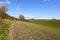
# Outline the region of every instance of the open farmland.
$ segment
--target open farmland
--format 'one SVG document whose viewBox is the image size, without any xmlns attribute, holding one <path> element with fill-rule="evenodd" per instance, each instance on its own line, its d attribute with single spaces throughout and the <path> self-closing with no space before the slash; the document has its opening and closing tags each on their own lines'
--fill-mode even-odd
<svg viewBox="0 0 60 40">
<path fill-rule="evenodd" d="M 14 21 L 11 26 L 7 40 L 60 40 L 60 34 L 59 36 L 60 33 L 50 32 L 52 31 L 47 30 L 42 28 L 42 26 L 36 25 L 32 23 L 24 22 L 18 21 Z"/>
<path fill-rule="evenodd" d="M 47 28 L 54 31 L 55 29 L 55 31 L 59 31 L 60 33 L 60 20 L 30 20 L 30 22 L 35 24 L 45 26 L 42 28 Z"/>
</svg>

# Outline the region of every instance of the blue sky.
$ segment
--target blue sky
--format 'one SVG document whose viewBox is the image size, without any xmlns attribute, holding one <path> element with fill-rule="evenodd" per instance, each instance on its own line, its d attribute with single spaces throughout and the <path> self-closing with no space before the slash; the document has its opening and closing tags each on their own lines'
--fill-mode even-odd
<svg viewBox="0 0 60 40">
<path fill-rule="evenodd" d="M 60 0 L 0 0 L 0 4 L 2 2 L 6 2 L 8 9 L 9 9 L 7 13 L 10 15 L 15 17 L 18 18 L 21 13 L 23 15 L 27 18 L 34 18 L 38 19 L 36 18 L 40 19 L 38 18 L 43 19 L 52 19 L 53 18 L 60 19 Z"/>
</svg>

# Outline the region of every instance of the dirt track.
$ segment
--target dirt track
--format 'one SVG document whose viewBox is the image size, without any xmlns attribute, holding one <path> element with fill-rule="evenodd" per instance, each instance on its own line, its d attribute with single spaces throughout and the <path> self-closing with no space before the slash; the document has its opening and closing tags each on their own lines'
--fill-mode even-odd
<svg viewBox="0 0 60 40">
<path fill-rule="evenodd" d="M 11 27 L 9 33 L 7 40 L 60 40 L 60 36 L 55 34 L 56 33 L 52 33 L 44 30 L 40 28 L 35 26 L 36 25 L 32 25 L 28 23 L 22 22 L 16 21 L 18 22 L 14 22 Z"/>
</svg>

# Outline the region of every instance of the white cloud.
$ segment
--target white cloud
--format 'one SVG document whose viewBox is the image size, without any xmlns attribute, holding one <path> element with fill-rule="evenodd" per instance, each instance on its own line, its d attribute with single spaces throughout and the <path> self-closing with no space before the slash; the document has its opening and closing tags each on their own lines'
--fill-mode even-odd
<svg viewBox="0 0 60 40">
<path fill-rule="evenodd" d="M 7 5 L 12 4 L 10 3 L 12 2 L 8 1 L 3 2 Z"/>
<path fill-rule="evenodd" d="M 51 18 L 40 17 L 36 17 L 36 18 L 33 19 L 49 19 Z"/>
<path fill-rule="evenodd" d="M 7 6 L 3 3 L 5 2 L 0 2 L 0 7 L 3 6 Z"/>
<path fill-rule="evenodd" d="M 30 19 L 35 17 L 32 16 L 23 14 L 21 15 L 24 15 L 26 19 Z"/>
<path fill-rule="evenodd" d="M 24 15 L 26 19 L 33 19 L 31 18 L 38 19 L 49 19 L 51 18 L 41 17 L 36 17 L 24 14 L 21 15 Z"/>
<path fill-rule="evenodd" d="M 16 7 L 16 10 L 19 10 L 20 8 L 21 7 Z"/>
<path fill-rule="evenodd" d="M 5 6 L 11 4 L 11 2 L 9 1 L 3 1 L 5 2 L 1 1 L 0 2 L 0 6 Z"/>
<path fill-rule="evenodd" d="M 36 17 L 28 15 L 23 14 L 25 17 L 25 19 L 33 19 L 31 18 L 36 19 L 49 19 L 51 18 L 41 17 Z"/>
</svg>

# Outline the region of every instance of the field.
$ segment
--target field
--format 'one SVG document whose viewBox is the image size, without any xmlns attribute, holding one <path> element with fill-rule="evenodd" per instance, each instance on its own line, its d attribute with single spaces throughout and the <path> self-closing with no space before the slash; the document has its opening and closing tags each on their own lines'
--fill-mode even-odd
<svg viewBox="0 0 60 40">
<path fill-rule="evenodd" d="M 43 26 L 32 23 L 21 21 L 14 21 L 11 26 L 10 31 L 8 36 L 8 40 L 60 40 L 60 33 L 49 31 L 48 29 L 42 28 L 46 26 Z"/>
<path fill-rule="evenodd" d="M 59 31 L 60 33 L 60 20 L 30 20 L 29 22 L 36 24 L 42 26 L 40 25 L 45 26 L 42 28 L 47 28 L 54 31 Z"/>
<path fill-rule="evenodd" d="M 57 30 L 57 31 L 55 29 L 59 29 L 60 30 L 59 28 L 60 28 L 60 27 L 57 27 L 57 26 L 54 27 L 54 26 L 52 26 L 54 24 L 54 22 L 59 23 L 58 21 L 54 20 L 52 21 L 52 20 L 31 20 L 30 22 L 25 22 L 25 21 L 16 21 L 16 20 L 13 20 L 10 24 L 0 25 L 0 40 L 60 40 L 60 31 Z M 48 24 L 48 23 L 52 23 L 52 24 Z M 57 24 L 58 26 L 59 24 Z M 9 27 L 9 25 L 11 26 Z M 52 28 L 53 30 L 51 30 Z M 47 24 L 45 25 L 45 24 Z M 47 28 L 49 28 L 47 29 Z M 45 22 L 45 23 L 44 22 Z M 47 25 L 48 24 L 48 25 Z M 56 24 L 55 24 L 56 25 Z M 50 27 L 51 26 L 51 27 Z M 53 28 L 54 28 L 54 29 Z M 49 29 L 50 29 L 50 30 Z"/>
</svg>

